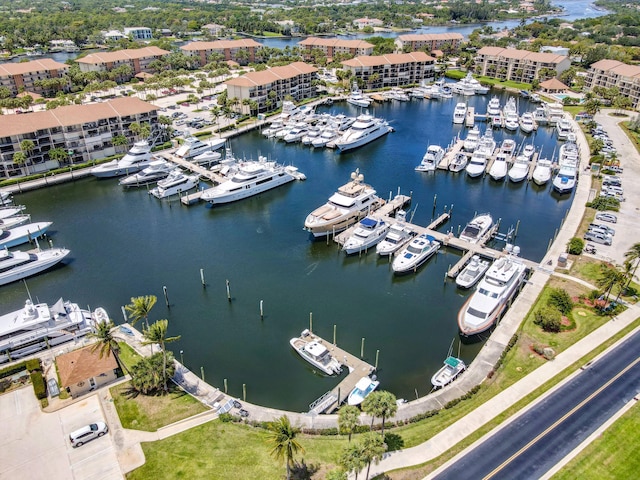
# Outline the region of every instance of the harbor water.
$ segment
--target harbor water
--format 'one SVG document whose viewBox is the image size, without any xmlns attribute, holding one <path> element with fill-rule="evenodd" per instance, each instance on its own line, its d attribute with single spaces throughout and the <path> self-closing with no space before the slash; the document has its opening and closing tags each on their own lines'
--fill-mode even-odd
<svg viewBox="0 0 640 480">
<path fill-rule="evenodd" d="M 16 202 L 25 204 L 34 221 L 54 221 L 50 236 L 55 246 L 71 248 L 72 260 L 66 265 L 27 281 L 33 299 L 53 304 L 60 296 L 91 308 L 103 305 L 117 324 L 124 321 L 121 309 L 134 296 L 153 294 L 159 298 L 149 320 L 169 319 L 169 335 L 182 335 L 169 349 L 196 373 L 204 372 L 206 381 L 222 389 L 226 378 L 230 394 L 242 397 L 244 384 L 249 402 L 307 412 L 309 403 L 336 385 L 339 379 L 320 376 L 289 347 L 289 340 L 309 326 L 312 313 L 313 331 L 330 342 L 334 341 L 357 356 L 364 342 L 363 356 L 373 365 L 378 357 L 380 387 L 408 400 L 431 391 L 430 376 L 441 366 L 452 340 L 457 337 L 456 314 L 470 292 L 457 289 L 454 281 L 444 279 L 448 268 L 459 260 L 461 253 L 444 248 L 415 274 L 394 278 L 387 259 L 378 258 L 374 252 L 347 258 L 332 241 L 314 240 L 302 229 L 306 215 L 320 205 L 358 169 L 383 198 L 398 192 L 413 196 L 409 212 L 415 224 L 426 225 L 445 210 L 453 212 L 451 220 L 440 228 L 456 233 L 478 212 L 489 212 L 502 223 L 501 232 L 518 225 L 517 243 L 524 257 L 539 262 L 570 206 L 572 195 L 559 196 L 551 192 L 550 185 L 540 188 L 529 182 L 514 184 L 441 171 L 426 173 L 414 172 L 430 142 L 446 146 L 457 134 L 466 135 L 466 128 L 451 123 L 455 102 L 464 101 L 483 114 L 491 95 L 435 101 L 418 100 L 371 105 L 371 114 L 388 119 L 396 131 L 353 152 L 344 153 L 266 140 L 258 130 L 230 140 L 235 156 L 257 159 L 259 154 L 299 168 L 308 178 L 242 201 L 213 208 L 157 200 L 144 189 L 123 190 L 115 180 L 86 179 L 14 196 Z M 552 128 L 541 127 L 532 136 L 496 131 L 494 136 L 498 142 L 504 137 L 514 138 L 519 146 L 532 141 L 549 158 L 559 146 Z M 22 282 L 2 287 L 2 313 L 20 308 L 28 295 Z M 461 345 L 460 356 L 469 364 L 482 344 Z M 355 115 L 359 110 L 344 103 L 320 110 Z M 519 112 L 535 109 L 525 100 L 519 99 Z M 227 300 L 226 279 L 230 282 L 231 301 Z M 162 286 L 166 286 L 169 308 L 165 304 Z M 204 273 L 206 288 L 201 283 L 200 268 Z M 508 94 L 499 92 L 503 105 Z M 259 316 L 261 300 L 265 317 Z"/>
</svg>

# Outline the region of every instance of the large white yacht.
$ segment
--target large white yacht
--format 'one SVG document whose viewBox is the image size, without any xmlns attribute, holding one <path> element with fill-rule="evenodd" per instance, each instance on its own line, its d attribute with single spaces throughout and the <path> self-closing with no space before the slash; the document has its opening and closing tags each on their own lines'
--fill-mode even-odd
<svg viewBox="0 0 640 480">
<path fill-rule="evenodd" d="M 499 181 L 503 180 L 507 174 L 508 170 L 508 161 L 510 157 L 507 153 L 501 151 L 497 153 L 493 163 L 490 168 L 489 173 L 490 177 L 494 180 Z"/>
<path fill-rule="evenodd" d="M 364 176 L 357 170 L 351 174 L 351 181 L 341 187 L 329 198 L 328 202 L 311 212 L 305 219 L 305 229 L 312 233 L 315 238 L 341 232 L 369 214 L 384 205 L 385 201 L 376 195 L 376 191 L 371 186 L 364 183 Z"/>
<path fill-rule="evenodd" d="M 532 176 L 533 181 L 538 185 L 543 185 L 547 183 L 551 178 L 552 172 L 552 161 L 548 159 L 544 158 L 538 160 L 534 169 Z"/>
<path fill-rule="evenodd" d="M 346 240 L 342 248 L 345 253 L 349 255 L 365 251 L 374 246 L 384 239 L 389 231 L 390 225 L 383 220 L 371 216 L 367 216 L 361 220 L 351 235 Z"/>
<path fill-rule="evenodd" d="M 60 299 L 54 305 L 49 306 L 45 303 L 33 304 L 31 300 L 26 301 L 24 308 L 0 316 L 0 363 L 17 359 L 44 349 L 56 346 L 69 341 L 73 341 L 91 331 L 98 319 L 97 315 L 82 309 L 76 304 Z M 99 310 L 104 313 L 104 309 L 100 308 L 95 313 Z"/>
<path fill-rule="evenodd" d="M 26 243 L 43 235 L 52 223 L 53 222 L 34 222 L 36 223 L 23 224 L 8 230 L 0 230 L 0 248 L 9 248 Z"/>
<path fill-rule="evenodd" d="M 356 121 L 352 125 L 335 143 L 336 147 L 342 152 L 362 146 L 388 133 L 392 130 L 387 121 L 382 119 L 376 118 L 368 114 L 364 114 L 357 117 Z"/>
<path fill-rule="evenodd" d="M 53 248 L 48 250 L 28 252 L 20 251 L 10 251 L 6 249 L 0 250 L 0 285 L 4 285 L 39 273 L 55 265 L 63 260 L 71 252 L 63 248 Z"/>
<path fill-rule="evenodd" d="M 487 121 L 491 121 L 493 123 L 494 118 L 497 118 L 499 124 L 501 117 L 501 113 L 502 109 L 501 107 L 499 98 L 497 96 L 493 96 L 488 103 L 486 113 Z"/>
<path fill-rule="evenodd" d="M 461 103 L 457 103 L 454 109 L 453 118 L 453 123 L 456 124 L 463 124 L 465 121 L 466 117 L 467 107 L 465 103 L 459 102 Z"/>
<path fill-rule="evenodd" d="M 525 112 L 520 118 L 520 128 L 522 132 L 527 133 L 531 133 L 536 127 L 536 126 L 532 112 Z"/>
<path fill-rule="evenodd" d="M 15 215 L 4 218 L 0 218 L 0 230 L 5 230 L 13 228 L 31 219 L 30 215 Z"/>
<path fill-rule="evenodd" d="M 470 129 L 463 143 L 463 149 L 470 152 L 474 151 L 477 147 L 479 143 L 480 139 L 480 130 L 475 124 L 472 129 Z"/>
<path fill-rule="evenodd" d="M 120 159 L 105 163 L 92 168 L 90 173 L 99 178 L 107 178 L 125 175 L 129 175 L 139 171 L 148 166 L 152 160 L 152 152 L 151 154 L 152 145 L 145 141 L 141 141 L 135 143 L 131 149 Z"/>
<path fill-rule="evenodd" d="M 553 180 L 553 189 L 559 193 L 562 194 L 571 192 L 575 187 L 577 175 L 578 165 L 576 161 L 567 161 L 560 165 L 559 171 Z"/>
<path fill-rule="evenodd" d="M 285 184 L 294 180 L 294 176 L 284 166 L 272 161 L 267 161 L 267 157 L 262 156 L 256 161 L 245 161 L 237 165 L 237 171 L 226 181 L 209 189 L 205 190 L 202 194 L 202 200 L 207 202 L 211 205 L 227 203 L 250 197 Z"/>
<path fill-rule="evenodd" d="M 392 264 L 392 269 L 395 274 L 402 274 L 416 271 L 418 267 L 425 263 L 429 258 L 437 252 L 440 247 L 440 243 L 433 237 L 427 234 L 423 234 L 410 241 L 408 245 L 397 254 Z"/>
<path fill-rule="evenodd" d="M 341 372 L 341 365 L 338 360 L 334 357 L 329 350 L 321 341 L 314 337 L 308 329 L 304 329 L 301 333 L 300 337 L 295 337 L 290 339 L 290 345 L 299 355 L 312 365 L 328 375 L 333 375 Z"/>
<path fill-rule="evenodd" d="M 204 142 L 195 137 L 191 136 L 184 139 L 184 141 L 180 147 L 176 150 L 175 155 L 180 158 L 186 159 L 190 159 L 208 151 L 214 151 L 224 146 L 226 139 L 215 139 Z"/>
<path fill-rule="evenodd" d="M 419 165 L 414 170 L 423 172 L 427 171 L 435 171 L 445 154 L 445 150 L 441 146 L 437 145 L 429 145 Z"/>
<path fill-rule="evenodd" d="M 514 162 L 508 173 L 509 179 L 511 182 L 518 183 L 526 179 L 528 174 L 530 165 L 530 161 L 525 157 L 519 154 Z"/>
<path fill-rule="evenodd" d="M 406 212 L 403 210 L 398 210 L 395 217 L 396 223 L 391 225 L 388 232 L 385 237 L 376 247 L 376 252 L 381 256 L 389 256 L 401 248 L 413 238 L 417 234 L 405 224 L 406 217 Z"/>
<path fill-rule="evenodd" d="M 460 334 L 467 337 L 483 333 L 491 328 L 506 308 L 509 302 L 525 279 L 526 267 L 517 257 L 518 247 L 513 247 L 514 255 L 510 254 L 495 261 L 489 268 L 474 292 L 465 303 L 458 314 L 458 323 Z"/>
<path fill-rule="evenodd" d="M 175 165 L 163 159 L 157 159 L 148 164 L 150 165 L 141 171 L 123 178 L 119 182 L 119 184 L 125 187 L 136 187 L 148 185 L 154 183 L 167 177 L 171 171 L 175 168 Z"/>
<path fill-rule="evenodd" d="M 371 102 L 370 98 L 363 95 L 356 87 L 347 97 L 347 102 L 355 106 L 364 107 L 368 107 Z"/>
<path fill-rule="evenodd" d="M 174 169 L 165 179 L 158 181 L 157 186 L 148 192 L 159 199 L 166 198 L 189 191 L 197 186 L 199 182 L 199 176 L 196 174 L 190 175 L 178 169 Z"/>
<path fill-rule="evenodd" d="M 482 152 L 476 151 L 472 155 L 468 163 L 465 168 L 467 175 L 473 178 L 481 176 L 484 174 L 488 159 L 486 155 Z"/>
<path fill-rule="evenodd" d="M 465 227 L 460 234 L 459 238 L 470 243 L 477 243 L 487 232 L 493 226 L 493 217 L 488 213 L 484 213 L 475 216 Z"/>
<path fill-rule="evenodd" d="M 569 134 L 573 132 L 572 126 L 570 121 L 564 118 L 562 118 L 557 121 L 556 126 L 556 133 L 559 140 L 567 140 Z"/>
</svg>

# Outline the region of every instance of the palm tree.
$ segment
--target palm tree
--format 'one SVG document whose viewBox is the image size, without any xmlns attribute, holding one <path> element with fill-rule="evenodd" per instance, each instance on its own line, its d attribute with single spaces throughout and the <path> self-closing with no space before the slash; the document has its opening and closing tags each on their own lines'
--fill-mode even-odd
<svg viewBox="0 0 640 480">
<path fill-rule="evenodd" d="M 292 426 L 287 416 L 283 415 L 282 417 L 268 424 L 268 441 L 273 447 L 271 455 L 280 460 L 285 460 L 287 473 L 286 479 L 290 480 L 290 467 L 293 462 L 293 456 L 299 452 L 304 453 L 304 449 L 300 443 L 295 439 L 299 430 Z"/>
<path fill-rule="evenodd" d="M 373 392 L 365 398 L 362 404 L 362 410 L 366 413 L 372 416 L 371 428 L 373 427 L 373 423 L 376 417 L 382 417 L 382 437 L 384 437 L 384 427 L 385 419 L 396 414 L 398 408 L 395 395 L 387 391 L 379 391 L 377 392 Z"/>
<path fill-rule="evenodd" d="M 362 444 L 358 442 L 359 443 L 348 444 L 342 452 L 339 463 L 347 472 L 355 472 L 355 480 L 358 478 L 358 474 L 364 467 L 366 463 L 363 457 L 363 448 Z"/>
<path fill-rule="evenodd" d="M 367 470 L 365 480 L 368 480 L 371 463 L 374 462 L 378 464 L 386 450 L 387 446 L 384 442 L 383 437 L 371 432 L 369 432 L 364 434 L 361 440 L 362 447 L 361 452 L 363 461 L 367 463 Z"/>
<path fill-rule="evenodd" d="M 167 360 L 166 355 L 166 344 L 174 342 L 180 339 L 181 336 L 167 337 L 168 321 L 167 319 L 162 319 L 157 321 L 144 331 L 143 335 L 145 339 L 142 343 L 144 345 L 159 344 L 163 355 L 163 373 L 164 389 L 165 393 L 168 392 L 167 384 L 166 365 Z"/>
<path fill-rule="evenodd" d="M 88 334 L 88 336 L 97 340 L 91 350 L 92 353 L 99 351 L 99 358 L 103 358 L 106 354 L 107 358 L 112 352 L 118 364 L 128 375 L 130 373 L 125 365 L 120 361 L 119 356 L 120 348 L 112 333 L 115 325 L 111 319 L 107 322 L 99 322 L 96 324 L 95 331 Z"/>
<path fill-rule="evenodd" d="M 132 297 L 131 299 L 131 303 L 125 306 L 125 310 L 129 313 L 129 318 L 132 319 L 132 326 L 133 326 L 144 317 L 147 329 L 149 329 L 148 317 L 151 310 L 157 301 L 157 297 L 154 295 L 144 295 L 146 296 Z"/>
<path fill-rule="evenodd" d="M 624 255 L 630 263 L 636 262 L 632 272 L 627 284 L 626 284 L 625 288 L 628 288 L 631 282 L 635 276 L 637 268 L 640 264 L 640 243 L 635 243 Z"/>
<path fill-rule="evenodd" d="M 360 422 L 360 410 L 356 406 L 350 405 L 346 405 L 339 409 L 339 413 L 338 423 L 340 432 L 348 432 L 348 437 L 350 443 L 352 434 Z"/>
<path fill-rule="evenodd" d="M 611 292 L 614 287 L 619 284 L 623 281 L 623 277 L 621 273 L 616 268 L 606 265 L 601 265 L 601 273 L 600 277 L 596 281 L 596 285 L 604 290 L 604 297 L 605 301 L 607 301 Z"/>
<path fill-rule="evenodd" d="M 26 166 L 26 161 L 27 157 L 25 153 L 21 151 L 16 151 L 13 155 L 12 159 L 13 163 L 19 166 L 23 166 L 24 165 Z M 28 171 L 28 167 L 25 168 L 27 168 L 27 174 L 29 173 Z"/>
</svg>

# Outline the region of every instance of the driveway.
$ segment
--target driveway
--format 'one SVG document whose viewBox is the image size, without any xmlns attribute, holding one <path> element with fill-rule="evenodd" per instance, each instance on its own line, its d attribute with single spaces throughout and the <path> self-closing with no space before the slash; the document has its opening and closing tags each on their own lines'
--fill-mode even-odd
<svg viewBox="0 0 640 480">
<path fill-rule="evenodd" d="M 0 437 L 0 478 L 10 478 L 14 480 L 57 480 L 122 479 L 113 443 L 111 433 L 75 449 L 71 447 L 68 438 L 69 433 L 87 424 L 105 420 L 97 395 L 93 395 L 53 413 L 42 413 L 31 386 L 0 396 L 0 423 L 3 427 Z"/>
</svg>

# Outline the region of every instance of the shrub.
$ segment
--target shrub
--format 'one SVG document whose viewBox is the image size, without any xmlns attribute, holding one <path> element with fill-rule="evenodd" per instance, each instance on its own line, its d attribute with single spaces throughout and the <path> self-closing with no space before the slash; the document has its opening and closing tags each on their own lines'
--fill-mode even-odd
<svg viewBox="0 0 640 480">
<path fill-rule="evenodd" d="M 543 355 L 544 351 L 544 346 L 543 346 L 539 344 L 533 344 L 532 349 L 533 347 L 534 352 L 535 352 L 540 355 Z"/>
<path fill-rule="evenodd" d="M 44 398 L 40 400 L 41 406 L 41 408 L 45 408 L 49 406 L 48 398 L 44 397 L 46 398 Z"/>
<path fill-rule="evenodd" d="M 591 207 L 595 209 L 601 211 L 606 210 L 619 211 L 620 202 L 615 198 L 611 197 L 607 197 L 597 196 L 593 201 L 586 204 L 587 207 Z"/>
<path fill-rule="evenodd" d="M 26 361 L 25 364 L 26 368 L 29 372 L 33 372 L 37 370 L 41 370 L 41 366 L 40 359 L 38 358 L 34 358 Z"/>
<path fill-rule="evenodd" d="M 584 241 L 580 238 L 576 237 L 572 237 L 574 238 L 571 238 L 567 245 L 567 252 L 570 254 L 575 255 L 579 255 L 582 251 L 584 248 Z"/>
<path fill-rule="evenodd" d="M 568 315 L 571 311 L 573 307 L 573 302 L 570 296 L 564 289 L 556 288 L 551 288 L 548 301 L 548 305 L 555 307 L 558 310 L 564 315 Z"/>
<path fill-rule="evenodd" d="M 1 379 L 0 382 L 0 393 L 2 393 L 9 389 L 9 386 L 10 388 L 12 382 L 10 380 L 6 379 Z"/>
<path fill-rule="evenodd" d="M 31 373 L 31 380 L 34 390 L 35 396 L 40 400 L 46 398 L 47 394 L 44 379 L 40 371 L 35 371 Z"/>
<path fill-rule="evenodd" d="M 0 379 L 13 375 L 26 369 L 26 362 L 20 362 L 20 363 L 7 367 L 3 368 L 5 369 L 0 370 Z"/>
<path fill-rule="evenodd" d="M 544 331 L 548 332 L 552 332 L 556 333 L 560 331 L 561 327 L 561 312 L 553 307 L 547 306 L 539 309 L 535 314 L 534 324 L 539 325 Z"/>
</svg>

